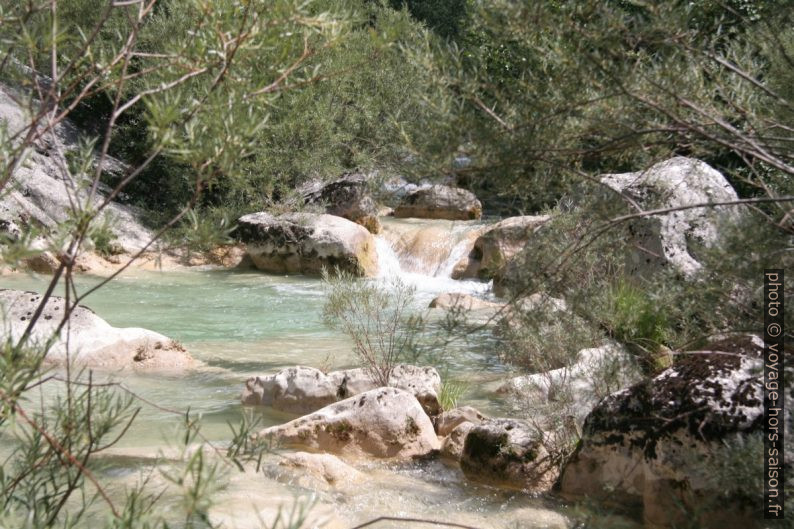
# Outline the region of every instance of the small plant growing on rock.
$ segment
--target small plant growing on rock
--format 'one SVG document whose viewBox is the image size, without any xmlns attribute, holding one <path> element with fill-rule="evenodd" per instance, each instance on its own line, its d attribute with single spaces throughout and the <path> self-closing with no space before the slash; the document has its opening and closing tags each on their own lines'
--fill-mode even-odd
<svg viewBox="0 0 794 529">
<path fill-rule="evenodd" d="M 439 397 L 439 401 L 443 410 L 448 411 L 457 407 L 459 400 L 468 388 L 468 384 L 465 382 L 446 379 L 442 382 Z"/>
<path fill-rule="evenodd" d="M 108 257 L 121 254 L 125 251 L 118 242 L 115 234 L 111 227 L 113 223 L 112 219 L 107 216 L 102 222 L 97 224 L 91 229 L 89 234 L 94 246 L 95 251 L 100 255 L 104 257 Z"/>
</svg>

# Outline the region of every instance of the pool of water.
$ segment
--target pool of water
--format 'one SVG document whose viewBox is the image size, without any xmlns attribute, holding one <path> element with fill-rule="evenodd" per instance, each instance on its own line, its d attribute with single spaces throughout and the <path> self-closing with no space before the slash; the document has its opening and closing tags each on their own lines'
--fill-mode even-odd
<svg viewBox="0 0 794 529">
<path fill-rule="evenodd" d="M 209 440 L 222 441 L 230 439 L 229 422 L 236 423 L 244 411 L 239 399 L 245 380 L 252 375 L 270 373 L 296 364 L 332 369 L 356 366 L 350 339 L 322 322 L 322 310 L 327 290 L 319 279 L 212 270 L 194 270 L 175 272 L 129 272 L 87 297 L 85 304 L 115 327 L 145 327 L 180 341 L 204 366 L 182 375 L 134 374 L 109 374 L 143 399 L 140 415 L 115 452 L 129 455 L 113 475 L 128 479 L 146 465 L 147 457 L 173 442 L 181 420 L 178 414 L 188 409 L 202 415 L 203 433 Z M 477 486 L 466 481 L 458 469 L 436 462 L 404 465 L 374 464 L 367 471 L 370 486 L 330 491 L 314 491 L 298 485 L 274 481 L 260 475 L 234 478 L 217 515 L 226 527 L 259 527 L 259 519 L 280 500 L 288 504 L 292 495 L 314 495 L 320 513 L 329 510 L 336 516 L 356 523 L 386 514 L 454 520 L 484 528 L 560 527 L 564 506 L 557 501 Z M 499 416 L 504 410 L 497 397 L 483 389 L 483 383 L 502 377 L 507 370 L 495 357 L 489 332 L 479 330 L 451 347 L 443 374 L 467 384 L 461 403 L 475 406 L 486 414 Z M 415 310 L 422 311 L 436 294 L 449 291 L 487 292 L 486 284 L 406 274 L 401 278 L 416 287 Z M 31 275 L 0 276 L 0 287 L 43 292 L 48 282 L 46 277 Z M 264 426 L 285 422 L 293 417 L 266 409 L 255 409 Z M 77 278 L 77 290 L 84 291 L 97 283 L 99 278 L 83 276 Z M 383 524 L 375 527 L 428 527 L 424 525 Z M 57 391 L 44 385 L 42 393 Z M 389 282 L 388 276 L 374 281 Z"/>
</svg>

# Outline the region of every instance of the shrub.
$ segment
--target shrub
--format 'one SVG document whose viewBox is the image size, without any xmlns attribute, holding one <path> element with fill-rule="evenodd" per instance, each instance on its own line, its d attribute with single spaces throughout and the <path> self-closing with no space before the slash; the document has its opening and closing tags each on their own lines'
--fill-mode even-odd
<svg viewBox="0 0 794 529">
<path fill-rule="evenodd" d="M 350 274 L 337 270 L 333 274 L 324 269 L 323 280 L 327 287 L 328 296 L 323 309 L 323 319 L 329 326 L 339 329 L 353 340 L 355 354 L 374 382 L 387 387 L 392 369 L 405 359 L 415 340 L 418 330 L 416 319 L 411 313 L 416 288 L 407 285 L 396 277 L 383 286 L 373 281 L 358 280 Z"/>
</svg>

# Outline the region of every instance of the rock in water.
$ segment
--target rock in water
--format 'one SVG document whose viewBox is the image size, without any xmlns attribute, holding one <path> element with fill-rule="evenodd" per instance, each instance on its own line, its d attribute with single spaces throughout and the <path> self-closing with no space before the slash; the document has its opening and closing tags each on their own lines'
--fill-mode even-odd
<svg viewBox="0 0 794 529">
<path fill-rule="evenodd" d="M 631 221 L 630 229 L 636 251 L 630 255 L 630 272 L 636 275 L 642 275 L 668 265 L 685 275 L 690 275 L 701 267 L 696 258 L 696 244 L 709 246 L 717 242 L 719 225 L 723 222 L 731 222 L 737 219 L 736 207 L 724 206 L 719 207 L 703 207 L 673 211 L 662 215 L 642 217 Z M 676 157 L 656 164 L 644 171 L 632 173 L 602 175 L 601 182 L 606 186 L 632 199 L 645 210 L 661 208 L 674 208 L 703 203 L 734 201 L 738 199 L 735 191 L 723 175 L 704 162 L 692 158 Z M 609 200 L 622 200 L 617 193 L 604 193 Z"/>
<path fill-rule="evenodd" d="M 319 275 L 324 267 L 331 271 L 337 268 L 357 276 L 377 276 L 378 268 L 375 239 L 365 228 L 344 218 L 326 214 L 288 213 L 276 217 L 264 212 L 247 214 L 238 220 L 237 234 L 246 245 L 248 254 L 256 268 L 270 273 Z"/>
<path fill-rule="evenodd" d="M 328 214 L 343 217 L 365 227 L 373 234 L 381 233 L 382 227 L 378 219 L 378 207 L 368 190 L 366 176 L 357 173 L 345 175 L 340 179 L 325 185 L 319 189 L 306 194 L 304 199 L 307 204 L 319 204 L 324 205 Z"/>
<path fill-rule="evenodd" d="M 492 419 L 472 427 L 466 436 L 460 461 L 462 472 L 470 479 L 505 487 L 519 489 L 534 493 L 550 491 L 559 473 L 558 467 L 544 446 L 542 433 L 523 421 L 512 419 Z"/>
<path fill-rule="evenodd" d="M 434 298 L 429 305 L 429 308 L 451 309 L 455 309 L 467 312 L 472 311 L 486 311 L 494 314 L 505 308 L 505 304 L 491 302 L 468 294 L 458 293 L 443 293 Z"/>
<path fill-rule="evenodd" d="M 297 366 L 281 370 L 277 374 L 258 376 L 249 378 L 243 391 L 242 400 L 244 404 L 269 406 L 282 411 L 301 414 L 310 413 L 330 404 L 378 387 L 368 372 L 361 368 L 331 372 L 326 374 L 314 368 L 302 366 Z M 399 365 L 394 367 L 389 378 L 389 386 L 406 390 L 413 394 L 419 401 L 429 416 L 437 415 L 442 410 L 437 396 L 441 387 L 441 380 L 437 371 L 431 367 L 419 367 L 408 365 Z"/>
<path fill-rule="evenodd" d="M 478 425 L 488 419 L 477 410 L 469 406 L 465 406 L 442 413 L 435 421 L 437 433 L 442 439 L 441 456 L 456 461 L 460 461 L 462 454 L 466 436 L 474 426 Z"/>
<path fill-rule="evenodd" d="M 759 371 L 763 369 L 760 356 L 743 356 L 722 352 L 686 352 L 675 365 L 654 378 L 614 394 L 602 401 L 586 419 L 582 441 L 572 458 L 566 463 L 561 480 L 561 492 L 570 497 L 606 498 L 623 504 L 642 506 L 647 527 L 672 527 L 691 522 L 691 516 L 701 517 L 698 525 L 712 527 L 753 527 L 752 518 L 759 518 L 760 514 L 746 511 L 748 505 L 739 497 L 731 498 L 728 492 L 735 484 L 710 482 L 708 478 L 714 470 L 708 463 L 724 442 L 763 433 L 763 389 Z M 708 500 L 720 500 L 708 508 Z"/>
<path fill-rule="evenodd" d="M 114 328 L 86 307 L 79 306 L 71 313 L 69 325 L 64 327 L 46 355 L 45 362 L 63 364 L 69 359 L 76 364 L 92 367 L 112 369 L 149 369 L 180 370 L 193 367 L 198 364 L 180 344 L 158 333 L 140 328 Z M 0 336 L 4 339 L 18 340 L 23 334 L 42 298 L 39 294 L 14 290 L 1 290 L 0 295 L 0 324 Z M 50 297 L 29 339 L 29 344 L 40 344 L 49 338 L 60 323 L 64 313 L 65 299 L 58 297 Z M 67 337 L 69 345 L 69 354 L 67 357 Z"/>
<path fill-rule="evenodd" d="M 353 467 L 331 454 L 318 454 L 303 452 L 283 454 L 277 465 L 266 468 L 268 474 L 281 481 L 299 485 L 307 488 L 324 490 L 356 484 L 365 481 L 366 476 Z"/>
<path fill-rule="evenodd" d="M 368 457 L 405 459 L 422 456 L 439 449 L 440 445 L 430 420 L 415 397 L 407 391 L 391 387 L 372 390 L 341 401 L 285 424 L 268 428 L 258 433 L 258 439 L 264 441 L 270 440 L 288 446 L 351 457 Z"/>
<path fill-rule="evenodd" d="M 452 273 L 454 279 L 472 278 L 491 279 L 511 259 L 523 248 L 534 232 L 549 220 L 550 216 L 520 216 L 505 219 L 496 224 L 478 237 L 470 254 L 457 263 Z"/>
<path fill-rule="evenodd" d="M 482 205 L 474 194 L 464 189 L 440 185 L 435 185 L 427 188 L 421 188 L 404 197 L 399 205 L 395 208 L 394 215 L 399 218 L 412 217 L 434 219 L 461 220 L 472 220 L 479 219 L 482 214 Z"/>
<path fill-rule="evenodd" d="M 480 424 L 487 419 L 484 415 L 474 408 L 469 406 L 463 406 L 442 413 L 436 420 L 436 428 L 439 436 L 444 436 L 448 435 L 458 426 L 464 423 Z"/>
</svg>

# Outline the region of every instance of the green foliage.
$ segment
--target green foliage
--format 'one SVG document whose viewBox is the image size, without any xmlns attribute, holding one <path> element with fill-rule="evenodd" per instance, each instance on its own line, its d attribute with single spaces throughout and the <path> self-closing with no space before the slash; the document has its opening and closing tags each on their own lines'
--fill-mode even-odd
<svg viewBox="0 0 794 529">
<path fill-rule="evenodd" d="M 469 388 L 469 384 L 463 381 L 452 380 L 445 377 L 441 385 L 441 389 L 438 397 L 441 406 L 444 411 L 448 411 L 457 408 L 459 400 L 466 392 Z"/>
<path fill-rule="evenodd" d="M 138 177 L 149 181 L 132 195 L 132 200 L 160 207 L 159 225 L 174 226 L 199 203 L 202 191 L 211 190 L 219 178 L 240 178 L 241 161 L 251 156 L 269 113 L 269 106 L 287 81 L 297 86 L 312 82 L 313 72 L 300 60 L 306 43 L 312 51 L 329 47 L 349 26 L 325 12 L 313 12 L 303 3 L 284 0 L 263 3 L 225 0 L 209 3 L 199 0 L 163 0 L 150 12 L 149 3 L 64 0 L 57 2 L 0 2 L 0 40 L 3 50 L 0 72 L 4 95 L 23 109 L 18 118 L 0 127 L 0 193 L 6 194 L 24 184 L 25 169 L 34 149 L 50 158 L 49 175 L 66 189 L 71 201 L 64 218 L 41 234 L 47 249 L 60 257 L 40 310 L 58 287 L 70 294 L 58 326 L 49 336 L 32 340 L 43 311 L 33 311 L 26 331 L 1 345 L 0 356 L 0 436 L 4 440 L 0 475 L 0 524 L 4 527 L 103 526 L 123 528 L 209 527 L 209 510 L 223 482 L 223 464 L 240 466 L 245 457 L 258 457 L 239 442 L 250 437 L 249 422 L 235 429 L 234 462 L 207 456 L 197 417 L 186 412 L 180 458 L 156 469 L 183 501 L 163 500 L 163 492 L 148 493 L 146 482 L 125 492 L 109 486 L 96 455 L 116 444 L 126 433 L 143 401 L 117 382 L 94 383 L 92 375 L 73 364 L 50 373 L 43 360 L 74 309 L 92 289 L 79 293 L 74 283 L 75 262 L 90 240 L 100 252 L 114 253 L 113 219 L 107 216 L 110 199 L 121 196 Z M 75 149 L 64 147 L 55 123 L 74 116 L 93 135 Z M 33 229 L 17 235 L 8 221 L 3 256 L 14 259 L 31 255 Z M 206 241 L 209 231 L 195 215 L 187 219 L 197 239 Z M 278 526 L 296 528 L 303 523 L 302 507 Z M 123 164 L 108 163 L 107 151 L 129 155 Z M 104 191 L 100 178 L 112 187 Z M 45 386 L 55 397 L 44 396 Z M 169 197 L 161 193 L 180 190 Z"/>
<path fill-rule="evenodd" d="M 225 209 L 209 208 L 201 211 L 193 209 L 189 210 L 182 223 L 168 234 L 168 238 L 172 241 L 171 247 L 183 247 L 190 254 L 194 252 L 199 253 L 207 252 L 213 249 L 233 242 L 231 235 L 236 226 L 229 218 Z"/>
<path fill-rule="evenodd" d="M 662 347 L 669 343 L 673 333 L 668 318 L 665 306 L 661 305 L 650 293 L 621 279 L 617 284 L 606 290 L 606 299 L 598 314 L 601 323 L 610 335 L 622 343 L 639 350 L 651 357 Z"/>
<path fill-rule="evenodd" d="M 374 382 L 387 387 L 392 369 L 405 359 L 415 340 L 418 328 L 417 319 L 412 313 L 412 305 L 415 288 L 406 285 L 397 277 L 384 286 L 370 281 L 358 280 L 353 276 L 338 270 L 333 275 L 324 269 L 323 280 L 327 287 L 328 294 L 323 311 L 324 321 L 331 327 L 339 329 L 353 340 L 355 354 Z"/>
<path fill-rule="evenodd" d="M 91 228 L 89 235 L 94 245 L 94 250 L 99 254 L 106 257 L 123 253 L 123 249 L 116 241 L 117 238 L 113 230 L 114 220 L 107 215 L 102 221 Z"/>
<path fill-rule="evenodd" d="M 537 211 L 552 205 L 586 178 L 598 173 L 636 170 L 677 153 L 700 158 L 727 173 L 744 196 L 782 192 L 787 180 L 782 173 L 766 178 L 761 167 L 766 164 L 791 173 L 791 137 L 786 131 L 790 123 L 790 72 L 791 8 L 791 2 L 617 2 L 573 1 L 520 3 L 504 1 L 477 4 L 460 48 L 439 48 L 429 65 L 447 102 L 436 105 L 436 123 L 430 139 L 419 133 L 411 138 L 411 145 L 439 171 L 452 169 L 461 183 L 476 190 L 496 211 Z M 473 162 L 465 167 L 449 167 L 450 153 L 465 154 Z"/>
<path fill-rule="evenodd" d="M 389 0 L 389 4 L 396 9 L 406 8 L 414 18 L 423 22 L 430 28 L 441 36 L 447 38 L 455 38 L 460 36 L 464 29 L 470 8 L 470 0 Z"/>
</svg>

